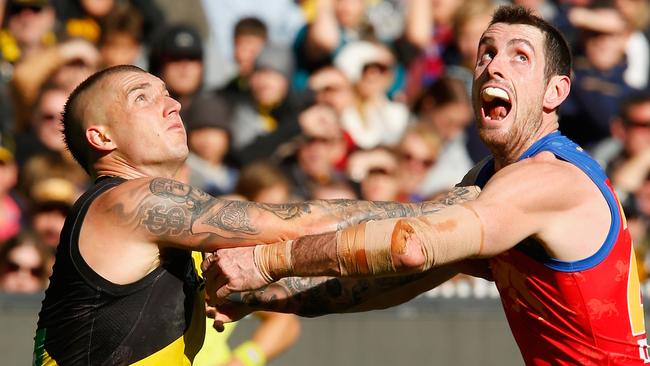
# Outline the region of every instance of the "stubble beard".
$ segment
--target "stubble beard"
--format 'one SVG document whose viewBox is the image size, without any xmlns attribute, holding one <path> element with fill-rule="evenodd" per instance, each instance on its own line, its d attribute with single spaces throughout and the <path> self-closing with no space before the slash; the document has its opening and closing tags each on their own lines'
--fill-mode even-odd
<svg viewBox="0 0 650 366">
<path fill-rule="evenodd" d="M 520 112 L 514 108 L 510 113 L 514 113 L 513 122 L 507 132 L 501 133 L 497 130 L 489 130 L 479 129 L 479 136 L 491 151 L 494 157 L 508 163 L 516 161 L 519 157 L 532 142 L 531 140 L 536 136 L 542 125 L 542 111 L 532 108 L 528 108 Z M 541 101 L 534 105 L 540 105 Z"/>
</svg>

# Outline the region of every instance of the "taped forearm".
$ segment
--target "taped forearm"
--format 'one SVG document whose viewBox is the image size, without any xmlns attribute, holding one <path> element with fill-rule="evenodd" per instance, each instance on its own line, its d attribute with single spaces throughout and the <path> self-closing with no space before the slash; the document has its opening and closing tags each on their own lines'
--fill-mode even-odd
<svg viewBox="0 0 650 366">
<path fill-rule="evenodd" d="M 400 272 L 424 271 L 430 268 L 481 254 L 484 237 L 483 225 L 479 215 L 471 207 L 462 204 L 449 207 L 436 214 L 417 218 L 405 218 L 371 221 L 338 231 L 335 235 L 329 234 L 300 238 L 300 248 L 296 248 L 294 241 L 256 247 L 255 252 L 255 264 L 267 281 L 271 282 L 287 276 L 309 276 L 322 275 L 359 276 L 392 274 Z"/>
<path fill-rule="evenodd" d="M 484 235 L 482 222 L 478 214 L 470 206 L 456 205 L 446 209 L 435 215 L 417 218 L 394 219 L 370 222 L 343 230 L 337 236 L 337 253 L 340 275 L 347 276 L 381 275 L 413 271 L 425 271 L 431 268 L 480 254 L 483 246 Z"/>
</svg>

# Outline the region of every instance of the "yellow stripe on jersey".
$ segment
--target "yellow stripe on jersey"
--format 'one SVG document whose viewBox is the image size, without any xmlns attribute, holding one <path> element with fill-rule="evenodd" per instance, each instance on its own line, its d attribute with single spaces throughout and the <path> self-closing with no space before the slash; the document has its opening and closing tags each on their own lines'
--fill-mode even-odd
<svg viewBox="0 0 650 366">
<path fill-rule="evenodd" d="M 641 298 L 640 281 L 637 269 L 637 262 L 635 256 L 634 248 L 630 248 L 630 269 L 628 275 L 628 285 L 627 292 L 628 312 L 630 317 L 631 329 L 634 336 L 645 334 L 645 325 L 643 307 Z"/>
</svg>

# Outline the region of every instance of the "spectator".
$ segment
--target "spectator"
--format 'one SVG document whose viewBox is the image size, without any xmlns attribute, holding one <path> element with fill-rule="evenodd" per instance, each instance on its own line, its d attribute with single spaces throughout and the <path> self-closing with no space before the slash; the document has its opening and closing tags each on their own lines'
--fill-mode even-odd
<svg viewBox="0 0 650 366">
<path fill-rule="evenodd" d="M 358 195 L 355 189 L 349 181 L 341 179 L 322 184 L 316 184 L 312 189 L 312 194 L 311 199 L 318 200 L 347 199 L 354 200 L 358 199 Z"/>
<path fill-rule="evenodd" d="M 294 51 L 296 55 L 297 67 L 295 86 L 299 89 L 303 87 L 310 73 L 332 62 L 334 57 L 341 48 L 348 43 L 361 40 L 376 40 L 372 27 L 367 20 L 365 12 L 366 6 L 364 0 L 318 0 L 316 15 L 313 21 L 302 28 L 297 34 L 294 46 Z"/>
<path fill-rule="evenodd" d="M 33 235 L 29 233 L 23 233 L 13 237 L 10 241 L 0 248 L 0 291 L 8 293 L 32 294 L 42 292 L 47 286 L 50 273 L 54 258 L 44 245 Z"/>
<path fill-rule="evenodd" d="M 625 20 L 627 37 L 626 48 L 626 53 L 627 67 L 624 74 L 624 79 L 626 83 L 636 89 L 649 89 L 650 67 L 650 3 L 646 1 L 622 0 L 614 1 L 615 6 Z"/>
<path fill-rule="evenodd" d="M 192 26 L 179 24 L 164 28 L 155 36 L 149 56 L 149 67 L 151 73 L 161 78 L 165 83 L 172 97 L 179 101 L 186 111 L 195 95 L 199 93 L 202 87 L 204 69 L 202 40 L 199 34 Z"/>
<path fill-rule="evenodd" d="M 625 201 L 625 197 L 639 189 L 646 176 L 650 171 L 650 95 L 645 93 L 625 99 L 621 104 L 620 117 L 615 118 L 612 124 L 612 132 L 613 138 L 600 144 L 598 151 L 602 153 L 608 143 L 613 152 L 609 158 L 605 157 L 603 163 L 605 164 L 613 185 L 621 195 L 621 200 Z"/>
<path fill-rule="evenodd" d="M 442 140 L 442 146 L 436 163 L 428 173 L 420 189 L 421 193 L 428 197 L 448 189 L 461 180 L 464 175 L 474 164 L 467 147 L 470 134 L 466 129 L 470 125 L 472 118 L 472 110 L 465 86 L 462 81 L 447 77 L 443 77 L 430 86 L 421 97 L 415 107 L 419 120 L 432 126 L 437 134 Z"/>
<path fill-rule="evenodd" d="M 295 159 L 287 159 L 284 163 L 284 167 L 295 188 L 295 194 L 302 199 L 312 198 L 315 188 L 336 181 L 341 181 L 345 179 L 344 168 L 347 149 L 343 134 L 338 117 L 334 110 L 328 106 L 316 104 L 300 114 L 299 118 L 302 134 L 297 146 L 297 150 L 295 154 Z"/>
<path fill-rule="evenodd" d="M 186 123 L 190 153 L 185 164 L 189 167 L 189 184 L 199 188 L 212 195 L 217 196 L 232 193 L 238 178 L 238 171 L 225 162 L 230 143 L 230 135 L 229 128 L 230 122 L 228 106 L 220 96 L 212 94 L 198 96 L 187 113 Z"/>
<path fill-rule="evenodd" d="M 298 29 L 304 25 L 304 19 L 298 4 L 293 0 L 255 1 L 225 0 L 201 0 L 204 15 L 207 19 L 210 35 L 207 54 L 209 58 L 205 63 L 209 65 L 207 78 L 210 86 L 224 86 L 237 71 L 234 63 L 233 38 L 233 32 L 236 24 L 242 17 L 254 17 L 263 21 L 267 28 L 269 42 L 282 47 L 289 47 L 293 40 Z"/>
<path fill-rule="evenodd" d="M 380 145 L 395 145 L 399 140 L 406 127 L 409 120 L 409 111 L 404 104 L 389 100 L 386 95 L 393 79 L 392 69 L 394 65 L 394 58 L 387 48 L 379 44 L 367 42 L 355 42 L 347 45 L 337 56 L 334 63 L 346 76 L 353 84 L 355 95 L 354 100 L 343 112 L 341 118 L 343 128 L 356 146 L 362 149 L 371 149 Z"/>
<path fill-rule="evenodd" d="M 37 107 L 33 114 L 30 130 L 17 136 L 17 148 L 16 155 L 18 163 L 21 167 L 31 157 L 38 154 L 49 154 L 62 155 L 66 149 L 63 139 L 62 127 L 60 123 L 61 114 L 68 97 L 68 92 L 59 87 L 51 84 L 44 87 L 37 103 Z"/>
<path fill-rule="evenodd" d="M 399 198 L 400 188 L 397 173 L 398 162 L 397 157 L 391 150 L 381 147 L 370 150 L 359 150 L 350 155 L 347 168 L 349 177 L 352 181 L 360 184 L 360 196 L 362 200 L 381 201 L 395 201 Z"/>
<path fill-rule="evenodd" d="M 149 42 L 154 32 L 162 26 L 165 22 L 165 18 L 163 13 L 156 4 L 156 1 L 142 0 L 69 0 L 55 2 L 57 18 L 60 20 L 68 36 L 78 38 L 83 38 L 96 45 L 102 36 L 102 22 L 115 11 L 117 7 L 126 4 L 143 19 L 142 28 L 145 40 Z"/>
<path fill-rule="evenodd" d="M 583 52 L 579 51 L 574 63 L 574 74 L 571 93 L 560 109 L 560 128 L 562 132 L 586 149 L 591 151 L 596 144 L 609 136 L 611 120 L 618 114 L 618 101 L 633 92 L 632 88 L 626 84 L 623 77 L 625 69 L 625 26 L 621 15 L 614 8 L 585 9 L 576 7 L 569 14 L 569 18 L 574 25 L 581 30 Z"/>
<path fill-rule="evenodd" d="M 31 194 L 32 207 L 30 211 L 30 218 L 31 226 L 37 238 L 44 244 L 54 252 L 59 243 L 60 235 L 66 217 L 79 194 L 72 183 L 62 178 L 49 178 L 38 182 L 32 187 Z"/>
<path fill-rule="evenodd" d="M 40 174 L 55 172 L 55 167 L 60 166 L 63 173 L 59 176 L 69 178 L 79 187 L 83 187 L 88 181 L 88 176 L 74 161 L 70 152 L 66 149 L 63 139 L 62 127 L 60 123 L 61 114 L 68 96 L 68 91 L 53 84 L 48 84 L 44 88 L 37 102 L 37 106 L 34 112 L 30 130 L 19 135 L 16 139 L 17 143 L 16 158 L 18 165 L 25 168 L 32 165 L 29 161 L 37 157 L 48 161 L 43 170 Z M 31 187 L 27 187 L 27 194 Z"/>
<path fill-rule="evenodd" d="M 142 16 L 127 3 L 119 5 L 114 10 L 101 20 L 101 26 L 102 30 L 98 43 L 98 47 L 100 52 L 102 67 L 108 67 L 123 64 L 133 64 L 147 69 L 142 50 L 143 46 L 143 23 Z"/>
<path fill-rule="evenodd" d="M 317 103 L 327 105 L 333 108 L 340 117 L 346 109 L 354 104 L 354 92 L 351 84 L 344 73 L 339 69 L 331 65 L 327 65 L 317 70 L 309 77 L 308 84 L 309 89 L 313 92 Z"/>
<path fill-rule="evenodd" d="M 291 199 L 291 186 L 289 181 L 276 166 L 264 161 L 257 161 L 249 164 L 242 168 L 238 183 L 235 189 L 235 193 L 242 196 L 247 200 L 264 203 L 276 203 L 274 204 L 288 203 Z"/>
<path fill-rule="evenodd" d="M 18 168 L 16 164 L 12 153 L 7 148 L 0 146 L 0 245 L 17 234 L 21 229 L 23 217 L 23 210 L 16 194 L 16 190 L 18 175 Z"/>
<path fill-rule="evenodd" d="M 453 21 L 458 8 L 464 3 L 460 0 L 442 0 L 423 2 L 427 5 L 421 5 L 416 12 L 428 15 L 428 19 L 423 19 L 424 23 L 421 30 L 413 30 L 418 34 L 423 33 L 424 38 L 420 37 L 416 38 L 410 37 L 411 47 L 416 46 L 417 53 L 413 60 L 406 61 L 408 72 L 405 89 L 407 101 L 411 104 L 420 95 L 421 91 L 429 86 L 445 73 L 445 63 L 449 62 L 447 58 L 454 40 Z M 423 38 L 419 41 L 413 42 L 417 38 Z"/>
<path fill-rule="evenodd" d="M 422 202 L 426 197 L 421 189 L 425 179 L 436 163 L 441 149 L 442 141 L 431 125 L 424 123 L 420 123 L 411 126 L 404 134 L 397 147 L 397 155 L 399 159 L 398 167 L 396 173 L 400 183 L 400 190 L 398 200 L 402 202 Z"/>
<path fill-rule="evenodd" d="M 220 91 L 230 100 L 236 100 L 245 96 L 250 89 L 250 77 L 254 70 L 256 59 L 264 48 L 268 39 L 267 28 L 263 21 L 254 17 L 246 17 L 239 20 L 234 27 L 234 38 L 233 42 L 234 48 L 234 59 L 238 69 L 237 75 L 230 80 Z"/>
<path fill-rule="evenodd" d="M 255 160 L 267 158 L 273 155 L 280 146 L 300 134 L 300 129 L 297 119 L 298 115 L 306 103 L 302 96 L 292 93 L 289 84 L 293 70 L 293 61 L 287 49 L 278 46 L 268 45 L 258 57 L 255 64 L 255 68 L 250 80 L 251 91 L 247 98 L 241 100 L 235 105 L 231 127 L 233 156 L 239 165 L 243 165 Z"/>
<path fill-rule="evenodd" d="M 16 63 L 11 83 L 15 105 L 15 111 L 18 125 L 17 130 L 24 131 L 29 125 L 29 119 L 44 85 L 50 83 L 58 86 L 64 89 L 69 93 L 82 81 L 96 70 L 100 59 L 99 52 L 91 43 L 80 39 L 73 39 L 35 52 L 27 56 Z"/>
<path fill-rule="evenodd" d="M 4 62 L 12 64 L 38 51 L 53 45 L 56 41 L 54 30 L 56 16 L 54 8 L 49 0 L 8 0 L 6 6 L 6 27 L 0 31 L 0 45 Z"/>
</svg>

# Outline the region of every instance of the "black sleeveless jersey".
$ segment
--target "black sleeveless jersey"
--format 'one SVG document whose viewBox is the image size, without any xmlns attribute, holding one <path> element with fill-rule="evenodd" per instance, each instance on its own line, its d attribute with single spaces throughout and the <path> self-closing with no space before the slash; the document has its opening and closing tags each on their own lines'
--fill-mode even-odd
<svg viewBox="0 0 650 366">
<path fill-rule="evenodd" d="M 90 204 L 102 193 L 124 182 L 123 178 L 107 177 L 101 179 L 77 201 L 67 218 L 62 232 L 52 276 L 40 312 L 35 340 L 34 365 L 190 365 L 195 355 L 202 346 L 205 330 L 204 293 L 202 283 L 196 272 L 190 252 L 176 249 L 166 250 L 161 257 L 161 265 L 143 278 L 131 284 L 119 285 L 110 282 L 94 272 L 81 256 L 79 249 L 79 233 Z"/>
</svg>

